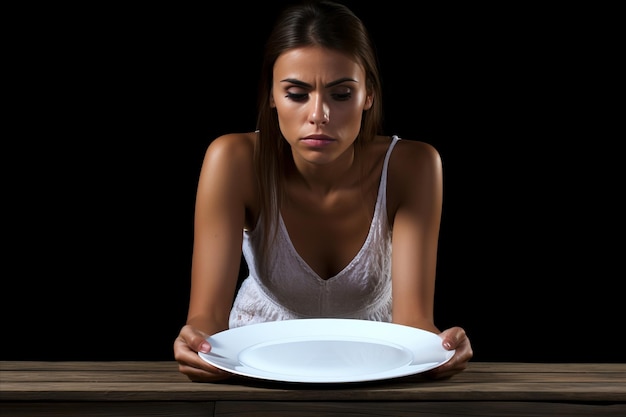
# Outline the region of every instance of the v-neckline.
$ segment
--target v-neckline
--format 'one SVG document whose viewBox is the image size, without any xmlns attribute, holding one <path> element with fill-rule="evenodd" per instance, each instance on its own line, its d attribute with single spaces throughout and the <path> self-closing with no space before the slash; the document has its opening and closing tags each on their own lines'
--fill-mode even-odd
<svg viewBox="0 0 626 417">
<path fill-rule="evenodd" d="M 373 216 L 369 226 L 367 235 L 364 241 L 355 255 L 338 273 L 325 279 L 320 276 L 300 254 L 295 247 L 281 213 L 279 211 L 279 216 L 280 232 L 283 233 L 285 240 L 288 244 L 289 249 L 293 255 L 303 266 L 307 271 L 319 281 L 328 282 L 337 279 L 344 274 L 358 261 L 368 245 L 371 239 L 373 233 L 374 221 L 378 215 L 380 200 L 380 185 L 379 183 L 378 193 L 375 205 Z"/>
</svg>

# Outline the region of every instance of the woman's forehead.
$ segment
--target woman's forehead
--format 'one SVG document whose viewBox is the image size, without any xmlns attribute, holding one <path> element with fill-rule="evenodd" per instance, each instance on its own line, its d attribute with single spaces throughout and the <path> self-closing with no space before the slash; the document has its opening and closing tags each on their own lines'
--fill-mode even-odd
<svg viewBox="0 0 626 417">
<path fill-rule="evenodd" d="M 349 77 L 359 80 L 363 79 L 365 73 L 361 65 L 351 56 L 335 50 L 315 46 L 290 49 L 279 56 L 274 65 L 274 74 L 275 78 L 292 78 L 301 79 L 301 77 L 314 77 L 335 78 Z"/>
</svg>

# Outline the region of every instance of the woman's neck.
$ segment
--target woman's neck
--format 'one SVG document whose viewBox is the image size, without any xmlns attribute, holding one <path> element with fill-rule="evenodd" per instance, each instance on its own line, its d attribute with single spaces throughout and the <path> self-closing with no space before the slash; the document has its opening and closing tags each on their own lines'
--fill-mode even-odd
<svg viewBox="0 0 626 417">
<path fill-rule="evenodd" d="M 357 159 L 354 151 L 354 147 L 351 147 L 336 159 L 330 163 L 324 164 L 316 164 L 301 159 L 291 158 L 291 163 L 287 171 L 287 181 L 302 184 L 310 191 L 321 194 L 327 194 L 354 182 L 357 165 Z"/>
</svg>

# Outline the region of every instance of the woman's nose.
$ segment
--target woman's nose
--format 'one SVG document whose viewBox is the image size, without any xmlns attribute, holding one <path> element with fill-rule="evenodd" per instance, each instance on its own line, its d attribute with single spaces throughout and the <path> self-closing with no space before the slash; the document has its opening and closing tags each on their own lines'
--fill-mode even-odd
<svg viewBox="0 0 626 417">
<path fill-rule="evenodd" d="M 313 103 L 313 108 L 310 115 L 310 123 L 312 124 L 323 125 L 329 123 L 329 107 L 321 100 L 315 100 Z"/>
</svg>

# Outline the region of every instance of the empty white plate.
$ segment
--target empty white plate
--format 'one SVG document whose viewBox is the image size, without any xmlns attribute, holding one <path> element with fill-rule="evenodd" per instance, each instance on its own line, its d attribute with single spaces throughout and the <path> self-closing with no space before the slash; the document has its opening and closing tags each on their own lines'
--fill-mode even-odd
<svg viewBox="0 0 626 417">
<path fill-rule="evenodd" d="M 240 327 L 217 333 L 207 339 L 212 347 L 211 353 L 199 353 L 201 358 L 216 367 L 238 375 L 262 379 L 287 382 L 318 383 L 362 382 L 392 378 L 416 374 L 432 369 L 448 361 L 455 352 L 443 349 L 441 338 L 434 333 L 407 326 L 366 320 L 320 318 L 267 322 Z"/>
</svg>

